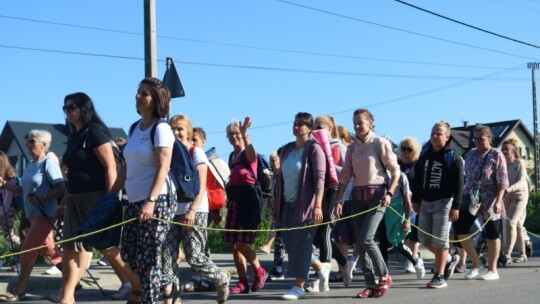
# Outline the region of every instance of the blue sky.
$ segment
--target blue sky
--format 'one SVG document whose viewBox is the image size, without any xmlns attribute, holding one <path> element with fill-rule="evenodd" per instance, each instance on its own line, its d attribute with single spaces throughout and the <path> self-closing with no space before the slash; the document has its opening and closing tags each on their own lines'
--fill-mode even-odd
<svg viewBox="0 0 540 304">
<path fill-rule="evenodd" d="M 533 131 L 531 70 L 527 68 L 527 62 L 540 62 L 540 49 L 500 38 L 433 16 L 391 0 L 340 1 L 274 0 L 186 1 L 156 0 L 158 77 L 164 76 L 166 56 L 174 58 L 186 92 L 186 97 L 172 100 L 171 115 L 182 113 L 189 116 L 195 126 L 202 126 L 208 133 L 207 147 L 216 146 L 219 154 L 225 157 L 232 150 L 225 138 L 225 126 L 233 120 L 251 116 L 254 124 L 249 134 L 257 150 L 265 155 L 293 139 L 292 122 L 297 111 L 306 111 L 314 115 L 331 114 L 341 124 L 352 130 L 352 111 L 364 106 L 375 114 L 375 132 L 397 141 L 409 135 L 425 142 L 435 121 L 445 120 L 458 127 L 465 120 L 473 123 L 520 119 Z M 127 129 L 137 118 L 134 96 L 139 82 L 144 76 L 143 1 L 128 0 L 58 1 L 19 0 L 0 2 L 0 86 L 2 90 L 0 124 L 8 120 L 59 123 L 65 118 L 61 110 L 64 96 L 77 91 L 85 92 L 92 97 L 101 116 L 109 126 Z M 466 0 L 444 1 L 410 0 L 412 4 L 481 28 L 535 45 L 540 45 L 540 0 Z"/>
</svg>

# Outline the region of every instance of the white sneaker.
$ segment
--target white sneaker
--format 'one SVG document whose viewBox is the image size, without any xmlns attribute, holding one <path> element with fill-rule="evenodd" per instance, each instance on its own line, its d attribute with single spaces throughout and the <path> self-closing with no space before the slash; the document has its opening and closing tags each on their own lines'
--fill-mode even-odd
<svg viewBox="0 0 540 304">
<path fill-rule="evenodd" d="M 480 275 L 483 275 L 486 271 L 485 267 L 482 264 L 479 268 L 475 268 L 471 269 L 466 273 L 465 278 L 467 280 L 475 279 L 476 278 Z"/>
<path fill-rule="evenodd" d="M 55 275 L 63 273 L 54 265 L 48 269 L 44 271 L 44 274 L 51 275 Z"/>
<path fill-rule="evenodd" d="M 320 279 L 316 279 L 316 280 L 310 282 L 307 287 L 303 288 L 306 289 L 304 290 L 310 293 L 319 293 L 320 291 Z"/>
<path fill-rule="evenodd" d="M 414 266 L 415 271 L 418 279 L 423 279 L 425 275 L 425 270 L 424 263 L 422 258 L 418 258 L 417 265 Z"/>
<path fill-rule="evenodd" d="M 357 261 L 353 261 L 349 259 L 347 263 L 347 267 L 348 277 L 350 277 L 351 282 L 352 281 L 354 276 L 353 273 L 356 267 Z"/>
<path fill-rule="evenodd" d="M 127 283 L 129 284 L 122 284 L 122 285 L 118 290 L 118 291 L 111 295 L 111 299 L 116 300 L 127 300 L 132 290 L 132 288 L 131 284 Z"/>
<path fill-rule="evenodd" d="M 321 269 L 318 271 L 319 281 L 319 289 L 322 293 L 329 290 L 329 277 L 331 269 L 331 264 L 329 263 L 321 263 L 322 265 Z"/>
<path fill-rule="evenodd" d="M 489 271 L 485 273 L 478 278 L 480 280 L 484 280 L 489 281 L 494 280 L 498 280 L 499 278 L 498 272 L 495 272 Z"/>
<path fill-rule="evenodd" d="M 406 273 L 416 273 L 416 271 L 413 264 L 409 261 L 407 259 L 404 269 Z"/>
<path fill-rule="evenodd" d="M 287 300 L 296 300 L 305 298 L 305 291 L 300 288 L 295 286 L 289 290 L 286 294 L 282 295 L 282 299 Z"/>
</svg>

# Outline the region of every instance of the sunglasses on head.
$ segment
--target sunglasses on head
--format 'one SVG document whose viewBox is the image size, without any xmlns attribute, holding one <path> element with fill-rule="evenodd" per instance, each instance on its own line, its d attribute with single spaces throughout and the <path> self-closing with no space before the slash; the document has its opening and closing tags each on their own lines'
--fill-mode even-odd
<svg viewBox="0 0 540 304">
<path fill-rule="evenodd" d="M 62 107 L 62 110 L 66 113 L 68 113 L 74 111 L 77 107 L 77 105 L 73 104 L 69 105 L 67 105 Z"/>
<path fill-rule="evenodd" d="M 412 148 L 408 147 L 401 147 L 401 151 L 406 152 L 412 152 L 413 150 Z"/>
</svg>

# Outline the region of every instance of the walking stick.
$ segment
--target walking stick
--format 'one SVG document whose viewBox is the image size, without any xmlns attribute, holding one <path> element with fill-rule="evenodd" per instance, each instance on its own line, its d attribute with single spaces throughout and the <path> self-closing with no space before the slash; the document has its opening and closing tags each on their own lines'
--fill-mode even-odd
<svg viewBox="0 0 540 304">
<path fill-rule="evenodd" d="M 15 247 L 12 238 L 11 231 L 11 227 L 9 226 L 8 219 L 8 215 L 5 208 L 3 201 L 4 199 L 2 195 L 0 193 L 0 196 L 2 203 L 1 203 L 4 216 L 4 219 L 6 230 L 10 243 L 11 253 L 15 252 Z M 19 268 L 18 257 L 15 255 L 14 257 L 17 274 L 20 278 L 20 272 Z"/>
<path fill-rule="evenodd" d="M 43 208 L 43 203 L 39 197 L 37 195 L 33 194 L 28 194 L 31 196 L 35 197 L 38 201 L 39 203 L 38 208 L 43 217 L 45 218 L 54 231 L 58 234 L 59 234 L 59 232 L 55 225 L 53 224 L 47 215 L 44 209 Z M 100 285 L 97 281 L 96 279 L 85 265 L 85 269 L 87 274 L 89 275 L 92 280 L 100 290 L 102 292 L 103 296 L 107 296 L 108 294 Z"/>
</svg>

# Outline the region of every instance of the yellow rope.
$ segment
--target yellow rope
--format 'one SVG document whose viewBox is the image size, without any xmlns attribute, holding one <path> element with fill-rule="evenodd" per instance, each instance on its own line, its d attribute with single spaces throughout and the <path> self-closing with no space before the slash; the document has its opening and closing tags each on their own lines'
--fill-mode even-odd
<svg viewBox="0 0 540 304">
<path fill-rule="evenodd" d="M 323 222 L 319 224 L 315 224 L 290 228 L 268 229 L 253 229 L 249 230 L 239 229 L 231 229 L 207 227 L 191 225 L 193 226 L 182 223 L 172 221 L 168 221 L 158 218 L 153 218 L 151 219 L 183 226 L 204 229 L 211 231 L 227 232 L 267 232 L 290 231 L 320 226 L 330 224 L 335 222 L 347 220 L 372 211 L 380 207 L 376 206 L 372 208 L 352 215 L 339 218 L 332 221 Z M 54 244 L 44 245 L 29 249 L 14 253 L 7 254 L 0 256 L 0 259 L 38 250 L 45 248 L 51 245 L 56 245 L 77 240 L 86 237 L 120 226 L 122 226 L 127 223 L 137 220 L 137 218 L 134 218 L 91 232 L 68 239 L 53 243 Z M 477 231 L 462 240 L 448 240 L 451 244 L 472 238 L 482 231 L 485 226 L 491 219 L 493 215 L 492 214 Z M 447 241 L 447 240 L 439 237 L 431 234 L 411 223 L 409 225 L 416 227 L 418 231 L 431 237 L 443 241 Z M 401 214 L 389 205 L 388 208 L 394 212 L 404 220 L 409 221 Z M 540 239 L 540 235 L 529 232 L 527 233 Z M 503 216 L 504 219 L 508 220 L 508 217 Z"/>
</svg>

